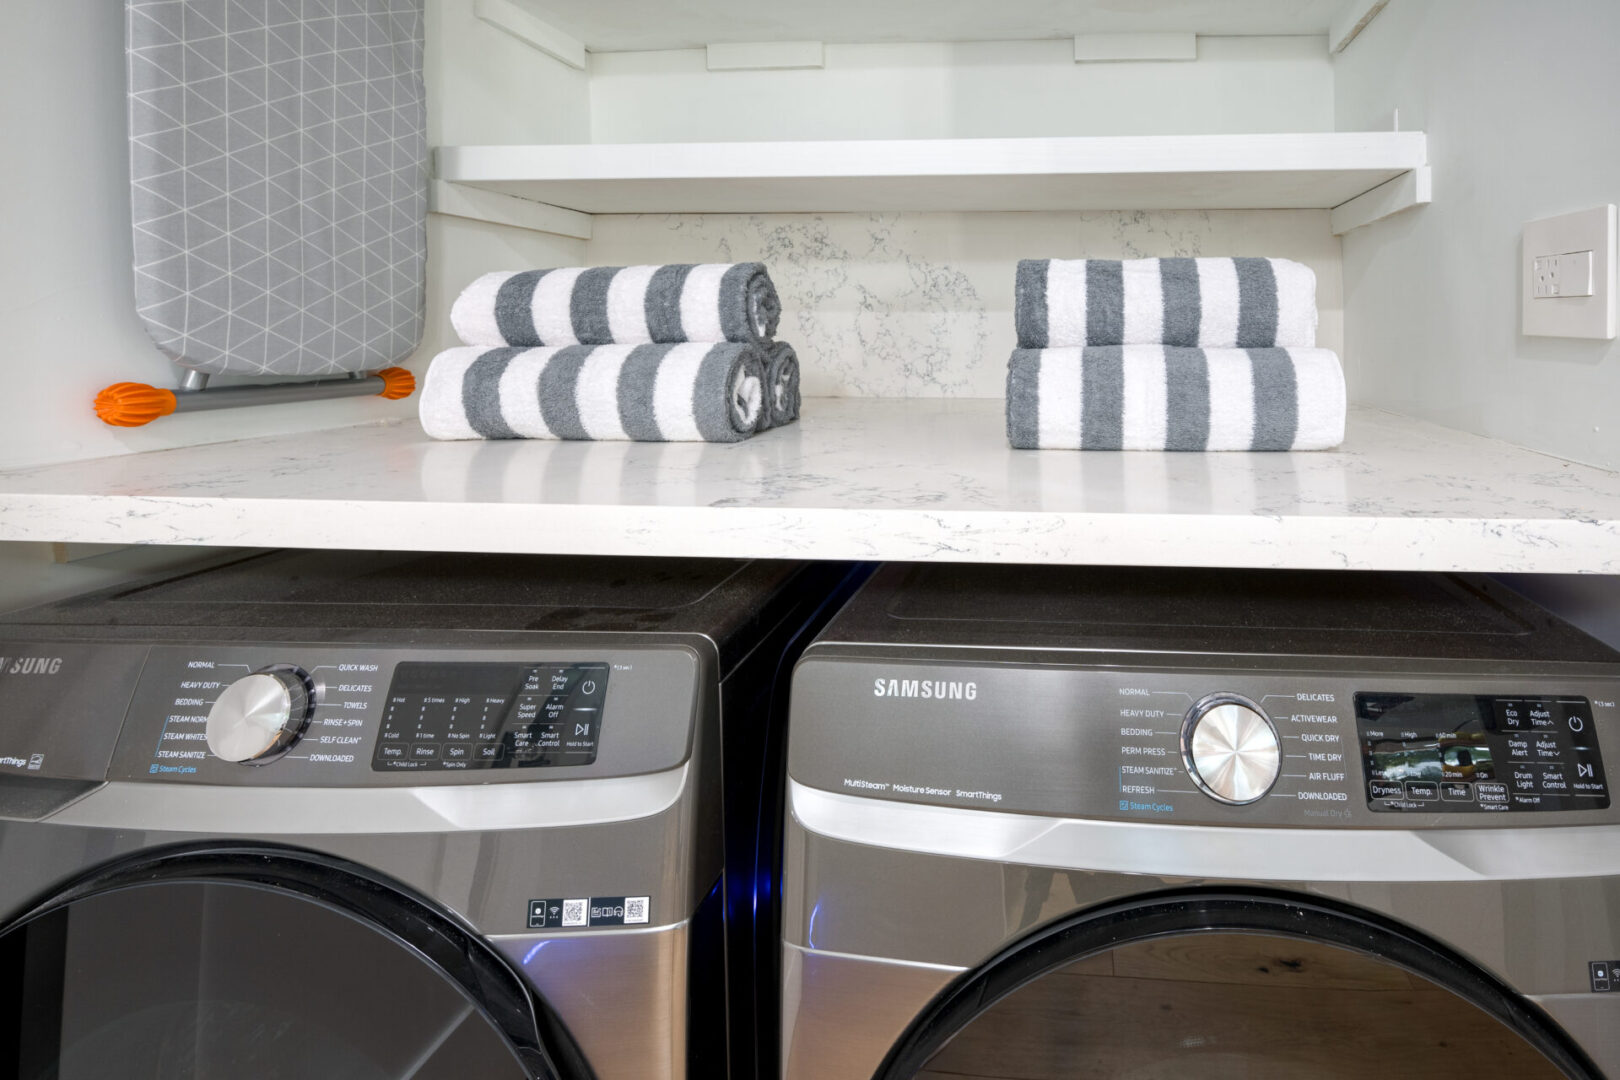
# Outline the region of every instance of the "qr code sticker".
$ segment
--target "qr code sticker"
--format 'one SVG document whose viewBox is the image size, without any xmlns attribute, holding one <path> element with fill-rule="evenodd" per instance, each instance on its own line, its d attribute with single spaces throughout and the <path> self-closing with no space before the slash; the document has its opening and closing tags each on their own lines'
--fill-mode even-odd
<svg viewBox="0 0 1620 1080">
<path fill-rule="evenodd" d="M 649 897 L 627 897 L 624 906 L 624 924 L 644 924 L 648 922 L 649 908 Z"/>
<path fill-rule="evenodd" d="M 583 926 L 588 925 L 588 899 L 564 899 L 561 925 L 566 927 Z"/>
</svg>

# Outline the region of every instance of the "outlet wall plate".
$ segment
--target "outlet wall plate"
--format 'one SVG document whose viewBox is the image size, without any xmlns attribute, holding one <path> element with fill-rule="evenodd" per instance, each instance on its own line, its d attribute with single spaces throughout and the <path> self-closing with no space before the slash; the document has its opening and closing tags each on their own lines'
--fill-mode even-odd
<svg viewBox="0 0 1620 1080">
<path fill-rule="evenodd" d="M 1615 204 L 1527 223 L 1523 229 L 1521 255 L 1522 333 L 1528 336 L 1551 336 L 1596 339 L 1616 338 L 1617 216 Z M 1575 260 L 1554 260 L 1549 257 L 1591 251 L 1590 294 L 1574 295 L 1575 290 L 1559 288 L 1560 295 L 1536 295 L 1546 292 L 1549 267 L 1560 273 L 1575 269 Z"/>
</svg>

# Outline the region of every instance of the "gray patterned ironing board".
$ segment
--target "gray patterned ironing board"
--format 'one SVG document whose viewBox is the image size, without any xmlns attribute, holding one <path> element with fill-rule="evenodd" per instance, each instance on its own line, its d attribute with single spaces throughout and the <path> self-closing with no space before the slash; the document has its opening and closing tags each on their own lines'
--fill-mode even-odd
<svg viewBox="0 0 1620 1080">
<path fill-rule="evenodd" d="M 201 372 L 252 375 L 322 375 L 377 369 L 409 357 L 421 338 L 424 295 L 427 156 L 423 78 L 423 0 L 126 0 L 128 81 L 136 307 L 155 343 L 170 359 Z"/>
</svg>

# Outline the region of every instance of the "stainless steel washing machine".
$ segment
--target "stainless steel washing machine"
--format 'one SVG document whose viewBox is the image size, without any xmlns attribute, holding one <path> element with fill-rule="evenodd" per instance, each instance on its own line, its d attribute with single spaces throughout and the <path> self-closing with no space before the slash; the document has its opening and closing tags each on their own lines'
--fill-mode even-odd
<svg viewBox="0 0 1620 1080">
<path fill-rule="evenodd" d="M 785 667 L 847 568 L 790 564 L 370 553 L 260 553 L 208 569 L 23 612 L 0 623 L 0 1002 L 0 1076 L 71 1077 L 753 1077 L 758 1003 L 774 1018 L 775 930 L 771 815 L 781 749 L 774 698 L 785 697 Z"/>
<path fill-rule="evenodd" d="M 1595 1077 L 1620 1070 L 1620 807 L 1613 806 L 1604 763 L 1620 753 L 1620 655 L 1486 579 L 1427 575 L 885 566 L 800 659 L 792 691 L 784 920 L 783 1075 L 793 1080 L 908 1077 L 1043 1080 L 1185 1077 Z"/>
</svg>

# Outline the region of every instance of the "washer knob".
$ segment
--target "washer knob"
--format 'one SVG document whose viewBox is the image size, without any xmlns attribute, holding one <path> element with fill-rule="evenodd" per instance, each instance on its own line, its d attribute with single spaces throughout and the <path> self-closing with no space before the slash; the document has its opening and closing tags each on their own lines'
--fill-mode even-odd
<svg viewBox="0 0 1620 1080">
<path fill-rule="evenodd" d="M 1273 724 L 1257 704 L 1233 694 L 1221 693 L 1206 697 L 1189 710 L 1182 729 L 1181 746 L 1185 768 L 1198 787 L 1217 801 L 1231 805 L 1250 804 L 1266 796 L 1280 774 L 1280 742 Z"/>
<path fill-rule="evenodd" d="M 206 738 L 210 752 L 224 760 L 237 763 L 263 765 L 278 758 L 296 743 L 306 728 L 315 703 L 308 675 L 299 668 L 279 666 L 252 673 L 230 684 L 215 701 L 206 722 Z"/>
</svg>

